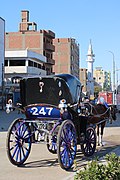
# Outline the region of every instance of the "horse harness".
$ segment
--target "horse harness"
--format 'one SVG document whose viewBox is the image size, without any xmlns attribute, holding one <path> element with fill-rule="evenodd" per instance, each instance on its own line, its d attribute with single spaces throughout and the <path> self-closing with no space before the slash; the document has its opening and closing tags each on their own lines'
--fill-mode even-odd
<svg viewBox="0 0 120 180">
<path fill-rule="evenodd" d="M 86 106 L 86 110 L 87 114 L 90 119 L 90 120 L 94 118 L 99 118 L 102 120 L 99 122 L 95 124 L 99 124 L 97 125 L 102 124 L 100 123 L 104 122 L 109 119 L 110 123 L 112 123 L 112 120 L 111 107 L 105 107 L 107 108 L 105 112 L 103 113 L 98 114 L 98 112 L 95 107 L 96 106 L 98 105 L 93 105 L 89 102 L 83 104 Z M 108 114 L 109 112 L 108 117 L 103 116 L 106 115 L 108 111 Z M 96 113 L 95 115 L 93 112 L 93 108 Z"/>
</svg>

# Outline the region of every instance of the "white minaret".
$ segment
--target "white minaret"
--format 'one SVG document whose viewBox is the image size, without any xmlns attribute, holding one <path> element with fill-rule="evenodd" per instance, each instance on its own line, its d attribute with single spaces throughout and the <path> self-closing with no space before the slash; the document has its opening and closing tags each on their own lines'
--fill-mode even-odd
<svg viewBox="0 0 120 180">
<path fill-rule="evenodd" d="M 91 97 L 94 96 L 94 88 L 93 73 L 93 66 L 95 54 L 94 56 L 92 48 L 91 39 L 90 41 L 89 47 L 88 50 L 87 58 L 86 62 L 87 60 L 88 72 L 88 76 L 87 87 L 87 91 Z"/>
</svg>

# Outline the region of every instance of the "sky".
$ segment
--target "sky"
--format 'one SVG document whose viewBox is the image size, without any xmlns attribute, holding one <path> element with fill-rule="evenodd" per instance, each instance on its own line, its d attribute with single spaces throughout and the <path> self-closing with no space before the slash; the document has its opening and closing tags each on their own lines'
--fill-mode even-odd
<svg viewBox="0 0 120 180">
<path fill-rule="evenodd" d="M 88 50 L 89 43 L 91 39 L 94 55 L 95 53 L 95 61 L 93 65 L 94 69 L 97 67 L 102 67 L 104 70 L 112 72 L 113 64 L 113 55 L 115 60 L 116 76 L 118 72 L 118 81 L 120 81 L 120 70 L 119 72 L 120 66 L 120 0 L 62 0 L 58 1 L 58 0 L 24 0 L 17 1 L 13 0 L 9 1 L 10 0 L 5 0 L 1 2 L 0 9 L 0 15 L 5 21 L 5 32 L 14 32 L 18 31 L 19 24 L 21 20 L 21 10 L 28 10 L 30 15 L 30 22 L 37 22 L 37 30 L 43 29 L 50 30 L 55 33 L 56 38 L 75 38 L 77 43 L 79 44 L 80 50 L 80 68 L 87 68 L 86 57 Z"/>
</svg>

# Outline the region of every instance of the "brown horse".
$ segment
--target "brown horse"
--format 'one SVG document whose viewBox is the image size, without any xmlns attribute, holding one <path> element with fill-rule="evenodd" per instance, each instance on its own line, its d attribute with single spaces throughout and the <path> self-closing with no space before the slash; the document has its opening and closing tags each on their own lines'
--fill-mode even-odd
<svg viewBox="0 0 120 180">
<path fill-rule="evenodd" d="M 102 146 L 103 145 L 102 140 L 104 128 L 106 124 L 106 122 L 108 119 L 111 124 L 112 122 L 112 120 L 116 120 L 116 112 L 114 106 L 109 107 L 104 105 L 105 104 L 98 104 L 94 105 L 88 102 L 84 104 L 88 111 L 88 124 L 96 124 L 97 137 L 98 141 L 98 145 L 100 145 L 100 142 Z M 101 141 L 100 138 L 100 133 L 99 128 L 101 125 Z"/>
</svg>

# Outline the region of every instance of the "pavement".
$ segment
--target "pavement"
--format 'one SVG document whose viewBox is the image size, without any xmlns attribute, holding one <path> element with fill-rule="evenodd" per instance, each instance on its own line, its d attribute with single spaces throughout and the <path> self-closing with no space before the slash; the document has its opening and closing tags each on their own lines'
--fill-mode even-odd
<svg viewBox="0 0 120 180">
<path fill-rule="evenodd" d="M 5 150 L 5 142 L 7 131 L 9 127 L 13 120 L 20 117 L 24 117 L 24 114 L 20 113 L 19 115 L 17 111 L 14 111 L 9 114 L 8 114 L 4 111 L 0 110 L 0 145 L 2 149 L 0 149 L 1 157 L 0 157 L 3 169 L 5 169 L 0 172 L 0 178 L 1 180 L 12 179 L 19 179 L 19 175 L 21 176 L 21 180 L 27 178 L 27 172 L 31 173 L 31 179 L 33 178 L 32 177 L 36 179 L 43 179 L 43 178 L 51 180 L 55 179 L 66 180 L 73 180 L 75 175 L 76 171 L 64 171 L 60 168 L 58 163 L 56 160 L 56 155 L 52 155 L 49 153 L 44 149 L 44 145 L 38 146 L 37 145 L 33 146 L 33 150 L 29 159 L 24 168 L 19 169 L 15 167 L 11 166 L 11 165 L 8 161 L 7 157 L 3 155 Z M 104 145 L 103 147 L 98 147 L 94 156 L 99 156 L 101 161 L 101 159 L 103 159 L 106 154 L 114 152 L 117 156 L 120 156 L 120 114 L 117 114 L 117 120 L 115 121 L 111 124 L 107 123 L 105 128 L 104 135 L 103 139 Z M 93 157 L 87 158 L 85 158 L 81 152 L 77 152 L 76 160 L 77 164 L 77 170 L 82 168 L 88 161 L 93 159 Z M 11 173 L 14 172 L 14 173 L 13 177 L 9 177 L 9 173 L 8 173 L 11 168 Z M 40 154 L 40 156 L 42 160 L 38 160 L 39 156 L 37 152 L 41 150 L 40 149 L 42 150 Z M 5 179 L 1 179 L 1 177 L 5 177 Z M 43 150 L 41 149 L 43 146 Z M 29 168 L 31 168 L 30 170 L 29 172 Z M 53 160 L 50 159 L 53 158 Z M 48 174 L 48 176 L 45 175 Z M 53 176 L 54 173 L 54 178 Z"/>
<path fill-rule="evenodd" d="M 19 115 L 17 110 L 13 111 L 12 112 L 7 114 L 5 110 L 0 110 L 0 132 L 4 132 L 8 130 L 9 127 L 13 120 L 19 117 L 25 117 L 24 114 L 20 113 Z"/>
</svg>

